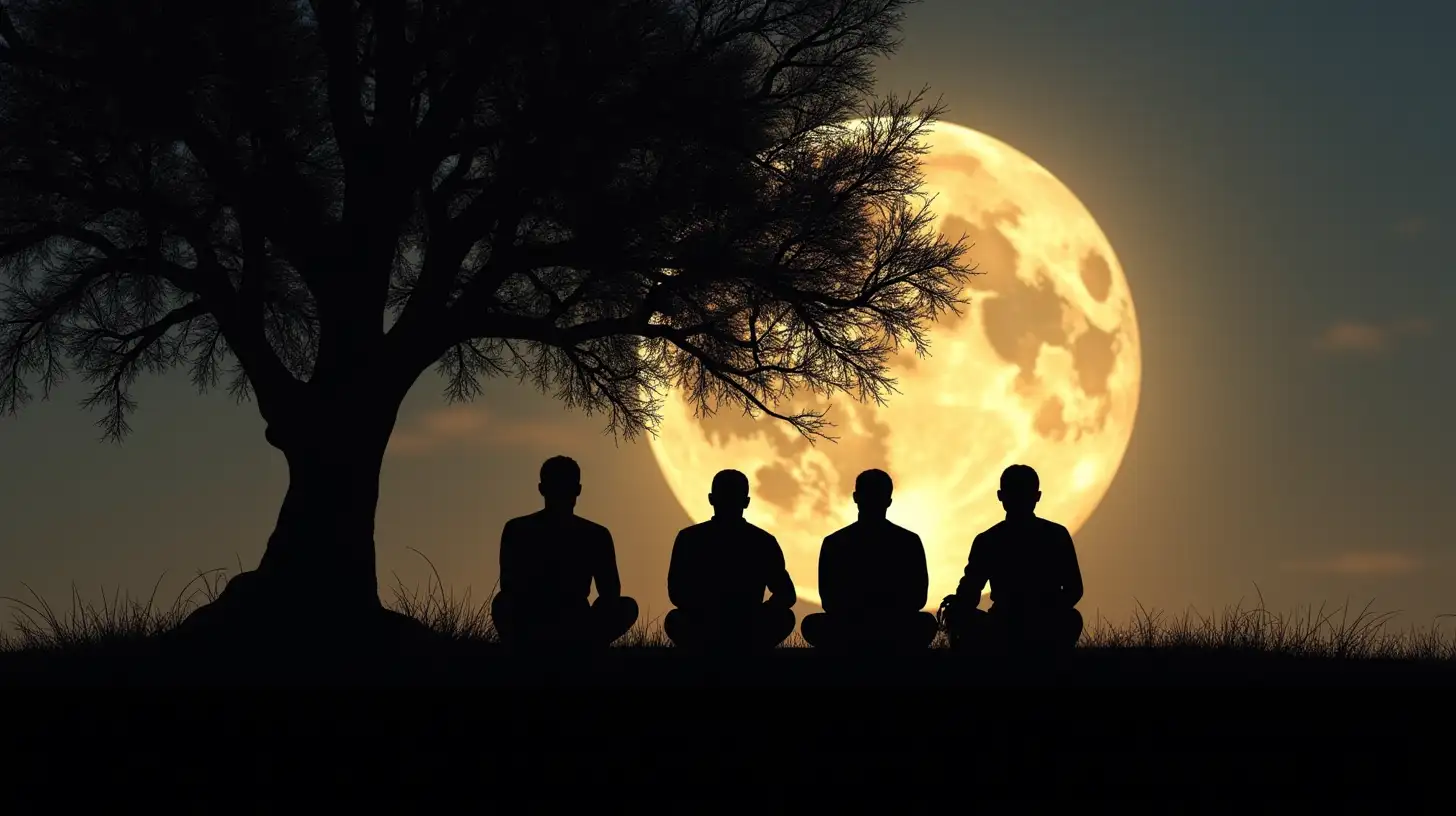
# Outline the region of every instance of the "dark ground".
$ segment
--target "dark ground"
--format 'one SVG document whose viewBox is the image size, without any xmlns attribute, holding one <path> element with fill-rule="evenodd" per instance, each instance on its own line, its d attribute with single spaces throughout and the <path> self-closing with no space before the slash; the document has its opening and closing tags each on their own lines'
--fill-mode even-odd
<svg viewBox="0 0 1456 816">
<path fill-rule="evenodd" d="M 591 660 L 531 660 L 501 653 L 481 605 L 438 599 L 400 606 L 434 635 L 348 647 L 327 630 L 290 635 L 294 648 L 257 651 L 207 638 L 187 644 L 162 636 L 182 613 L 160 615 L 122 605 L 65 616 L 39 604 L 20 639 L 0 653 L 0 730 L 11 750 L 0 776 L 51 780 L 32 812 L 57 813 L 56 797 L 133 789 L 144 809 L 181 798 L 190 812 L 230 811 L 234 798 L 286 781 L 379 798 L 404 786 L 416 797 L 385 812 L 488 812 L 519 800 L 531 811 L 567 809 L 643 810 L 642 798 L 666 798 L 669 811 L 716 812 L 748 794 L 754 811 L 851 809 L 903 811 L 918 808 L 968 810 L 988 799 L 1140 802 L 1153 812 L 1446 812 L 1456 751 L 1456 652 L 1441 634 L 1381 636 L 1378 615 L 1277 617 L 1259 608 L 1204 618 L 1145 616 L 1122 628 L 1097 629 L 1060 665 L 1032 667 L 970 661 L 941 648 L 902 659 L 851 660 L 804 648 L 783 648 L 753 660 L 708 662 L 663 646 L 662 634 L 648 625 Z M 457 792 L 475 797 L 476 807 L 422 805 Z M 299 803 L 285 797 L 253 812 L 289 812 Z M 809 801 L 789 805 L 760 791 L 780 791 Z M 206 779 L 199 798 L 178 791 Z"/>
<path fill-rule="evenodd" d="M 589 660 L 525 660 L 478 642 L 349 655 L 320 651 L 266 656 L 162 650 L 154 643 L 60 654 L 14 653 L 1 657 L 4 699 L 26 703 L 9 711 L 8 737 L 75 745 L 138 745 L 138 736 L 160 737 L 161 753 L 110 751 L 111 768 L 157 768 L 200 761 L 281 776 L 338 763 L 341 772 L 428 785 L 474 784 L 484 776 L 521 782 L 547 774 L 577 784 L 594 779 L 627 790 L 687 784 L 712 802 L 729 794 L 722 785 L 832 786 L 822 794 L 837 801 L 868 785 L 932 792 L 939 786 L 971 785 L 981 797 L 1007 794 L 1023 802 L 1047 796 L 1143 798 L 1167 813 L 1230 796 L 1293 796 L 1305 806 L 1338 799 L 1342 807 L 1373 795 L 1381 812 L 1450 776 L 1455 672 L 1449 662 L 1307 659 L 1163 649 L 1081 649 L 1055 668 L 976 666 L 941 649 L 899 660 L 858 661 L 786 648 L 754 660 L 707 662 L 664 648 L 615 649 Z M 269 746 L 243 755 L 197 749 L 211 746 Z M 532 796 L 551 798 L 567 793 L 547 785 Z"/>
<path fill-rule="evenodd" d="M 1456 689 L 1456 661 L 1370 658 L 1296 657 L 1267 652 L 1165 647 L 1080 648 L 1055 663 L 1035 664 L 970 659 L 941 648 L 899 657 L 855 658 L 832 655 L 806 648 L 781 648 L 760 656 L 706 659 L 662 647 L 615 648 L 580 657 L 512 655 L 491 643 L 445 641 L 401 646 L 354 648 L 322 644 L 261 650 L 232 647 L 175 646 L 152 640 L 139 643 L 60 650 L 0 653 L 0 687 L 93 688 L 450 688 L 725 690 L 784 689 L 915 689 L 937 694 L 961 687 L 1168 691 L 1339 691 L 1345 694 Z"/>
</svg>

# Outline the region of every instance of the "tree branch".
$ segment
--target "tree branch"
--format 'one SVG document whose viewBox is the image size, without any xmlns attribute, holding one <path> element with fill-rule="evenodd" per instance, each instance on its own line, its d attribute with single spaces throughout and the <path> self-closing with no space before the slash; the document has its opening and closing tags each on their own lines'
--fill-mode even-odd
<svg viewBox="0 0 1456 816">
<path fill-rule="evenodd" d="M 309 0 L 318 20 L 324 47 L 328 57 L 327 80 L 328 105 L 335 138 L 347 172 L 358 167 L 364 143 L 369 137 L 361 99 L 362 78 L 358 72 L 358 55 L 356 35 L 357 21 L 354 15 L 352 0 Z"/>
<path fill-rule="evenodd" d="M 7 6 L 0 4 L 0 38 L 3 38 L 7 50 L 18 51 L 25 49 L 27 45 L 18 33 Z"/>
<path fill-rule="evenodd" d="M 411 94 L 416 66 L 415 54 L 407 41 L 405 0 L 373 0 L 373 30 L 377 55 L 373 130 L 376 135 L 374 149 L 396 155 L 410 155 L 409 138 L 415 124 L 411 115 Z"/>
<path fill-rule="evenodd" d="M 455 135 L 456 130 L 470 119 L 469 113 L 492 68 L 497 66 L 496 62 L 483 54 L 479 58 L 468 60 L 449 76 L 438 94 L 431 93 L 429 108 L 418 128 L 414 154 L 427 162 L 437 163 L 445 157 L 445 146 Z M 469 12 L 466 18 L 455 23 L 456 38 L 452 38 L 454 45 L 448 52 L 454 54 L 468 53 L 473 50 L 472 42 L 484 38 L 486 13 L 491 8 L 489 3 L 466 4 Z"/>
<path fill-rule="evenodd" d="M 103 429 L 105 438 L 119 442 L 130 430 L 126 415 L 136 407 L 129 393 L 129 388 L 156 346 L 169 331 L 209 312 L 199 298 L 175 308 L 151 324 L 124 334 L 111 336 L 112 347 L 85 349 L 80 355 L 84 362 L 92 362 L 87 380 L 100 382 L 96 389 L 82 401 L 83 407 L 92 408 L 105 405 L 106 412 L 98 423 Z"/>
</svg>

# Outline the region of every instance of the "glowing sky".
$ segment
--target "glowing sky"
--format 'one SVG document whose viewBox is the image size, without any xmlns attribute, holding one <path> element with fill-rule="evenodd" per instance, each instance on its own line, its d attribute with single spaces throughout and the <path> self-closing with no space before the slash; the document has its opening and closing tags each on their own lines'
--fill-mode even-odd
<svg viewBox="0 0 1456 816">
<path fill-rule="evenodd" d="M 1456 392 L 1446 351 L 1456 324 L 1456 282 L 1448 236 L 1455 234 L 1456 102 L 1447 87 L 1456 56 L 1445 39 L 1456 24 L 1456 5 L 1328 2 L 1316 6 L 1257 2 L 1071 4 L 1061 0 L 927 1 L 911 11 L 901 52 L 881 71 L 881 90 L 914 90 L 927 82 L 950 106 L 949 118 L 1007 141 L 1057 174 L 1092 211 L 1120 257 L 1136 296 L 1145 379 L 1135 435 L 1111 492 L 1078 536 L 1088 586 L 1083 612 L 1123 618 L 1137 602 L 1170 609 L 1218 606 L 1253 597 L 1256 583 L 1273 607 L 1369 600 L 1415 624 L 1456 608 L 1456 507 L 1444 494 L 1456 480 Z M 257 563 L 284 489 L 286 472 L 251 406 L 236 407 L 224 396 L 196 397 L 182 375 L 141 381 L 134 435 L 120 448 L 98 442 L 93 418 L 75 408 L 79 386 L 0 424 L 0 595 L 23 594 L 22 582 L 63 603 L 73 582 L 87 596 L 119 587 L 145 594 L 165 571 L 164 594 L 197 569 Z M 580 459 L 587 479 L 580 511 L 614 529 L 625 588 L 656 616 L 664 612 L 667 556 L 675 530 L 688 523 L 643 443 L 614 445 L 597 418 L 574 415 L 509 382 L 495 383 L 474 409 L 445 409 L 428 378 L 410 395 L 384 476 L 378 531 L 381 582 L 423 583 L 428 568 L 408 547 L 424 551 L 456 589 L 491 589 L 501 523 L 536 507 L 535 470 L 543 458 L 562 451 Z"/>
<path fill-rule="evenodd" d="M 681 397 L 668 401 L 652 449 L 679 504 L 696 520 L 711 516 L 700 475 L 728 468 L 743 470 L 757 499 L 748 517 L 777 536 L 800 598 L 818 603 L 818 555 L 825 535 L 857 518 L 851 497 L 856 474 L 867 468 L 885 469 L 895 481 L 891 519 L 919 534 L 926 550 L 931 610 L 958 585 L 966 560 L 966 532 L 987 529 L 1005 514 L 994 494 L 1001 469 L 1016 461 L 1038 469 L 1044 495 L 1038 511 L 1076 532 L 1098 506 L 1116 473 L 1133 429 L 1141 370 L 1136 308 L 1116 255 L 1085 206 L 1046 169 L 993 138 L 944 120 L 925 136 L 924 190 L 934 197 L 941 233 L 970 243 L 979 274 L 969 278 L 963 312 L 944 315 L 937 321 L 927 359 L 905 346 L 888 361 L 897 392 L 884 406 L 801 394 L 779 408 L 784 414 L 820 409 L 837 427 L 835 444 L 814 444 L 781 422 L 726 410 L 699 420 Z"/>
</svg>

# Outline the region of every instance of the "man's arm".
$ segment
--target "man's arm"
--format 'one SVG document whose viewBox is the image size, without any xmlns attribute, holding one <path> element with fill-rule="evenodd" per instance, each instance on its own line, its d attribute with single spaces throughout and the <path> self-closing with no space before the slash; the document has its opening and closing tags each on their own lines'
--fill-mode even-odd
<svg viewBox="0 0 1456 816">
<path fill-rule="evenodd" d="M 501 535 L 499 559 L 499 576 L 500 592 L 505 593 L 518 589 L 518 576 L 520 572 L 520 558 L 521 544 L 518 540 L 518 530 L 509 520 L 503 527 Z"/>
<path fill-rule="evenodd" d="M 769 535 L 767 544 L 769 564 L 767 587 L 771 594 L 766 604 L 787 608 L 791 607 L 797 602 L 796 591 L 790 575 L 786 569 L 785 559 L 781 547 L 774 536 Z"/>
<path fill-rule="evenodd" d="M 904 578 L 905 596 L 902 604 L 906 612 L 923 610 L 928 605 L 929 578 L 927 560 L 923 543 L 918 535 L 911 533 L 910 552 L 907 556 L 907 574 Z"/>
<path fill-rule="evenodd" d="M 609 530 L 602 527 L 602 533 L 596 549 L 597 562 L 593 567 L 593 576 L 598 598 L 614 599 L 621 596 L 621 583 L 615 556 L 614 542 Z"/>
<path fill-rule="evenodd" d="M 839 581 L 836 569 L 837 565 L 837 560 L 834 556 L 830 538 L 825 538 L 821 546 L 818 565 L 818 587 L 820 594 L 820 606 L 826 613 L 837 609 Z"/>
<path fill-rule="evenodd" d="M 989 579 L 989 572 L 987 540 L 979 534 L 974 540 L 968 556 L 967 565 L 956 592 L 958 601 L 975 606 L 979 605 L 981 594 Z"/>
<path fill-rule="evenodd" d="M 677 608 L 683 608 L 691 606 L 697 595 L 692 566 L 684 544 L 684 534 L 681 530 L 676 538 L 672 549 L 667 582 L 670 602 Z"/>
<path fill-rule="evenodd" d="M 1064 551 L 1061 560 L 1061 576 L 1060 585 L 1061 601 L 1068 607 L 1073 607 L 1082 599 L 1084 592 L 1083 581 L 1071 533 L 1063 527 L 1061 536 L 1063 540 L 1061 547 Z"/>
</svg>

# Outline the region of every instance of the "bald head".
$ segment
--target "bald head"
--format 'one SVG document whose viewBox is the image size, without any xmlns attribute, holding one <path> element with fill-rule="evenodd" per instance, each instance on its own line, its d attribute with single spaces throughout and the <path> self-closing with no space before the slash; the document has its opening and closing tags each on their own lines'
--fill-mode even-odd
<svg viewBox="0 0 1456 816">
<path fill-rule="evenodd" d="M 728 518 L 741 517 L 749 502 L 749 482 L 746 475 L 736 470 L 722 470 L 715 475 L 712 482 L 712 491 L 709 495 L 709 500 L 715 511 L 715 517 Z"/>
<path fill-rule="evenodd" d="M 862 517 L 876 517 L 883 516 L 892 502 L 893 483 L 888 473 L 878 469 L 870 469 L 861 473 L 856 479 L 853 497 Z"/>
<path fill-rule="evenodd" d="M 581 491 L 581 473 L 579 465 L 574 459 L 564 456 L 554 456 L 544 462 L 540 468 L 538 490 L 545 500 L 548 507 L 557 510 L 573 510 Z"/>
<path fill-rule="evenodd" d="M 1005 469 L 1001 475 L 1000 486 L 997 495 L 1008 515 L 1027 515 L 1033 512 L 1041 497 L 1038 475 L 1034 469 L 1024 464 L 1014 464 Z"/>
</svg>

